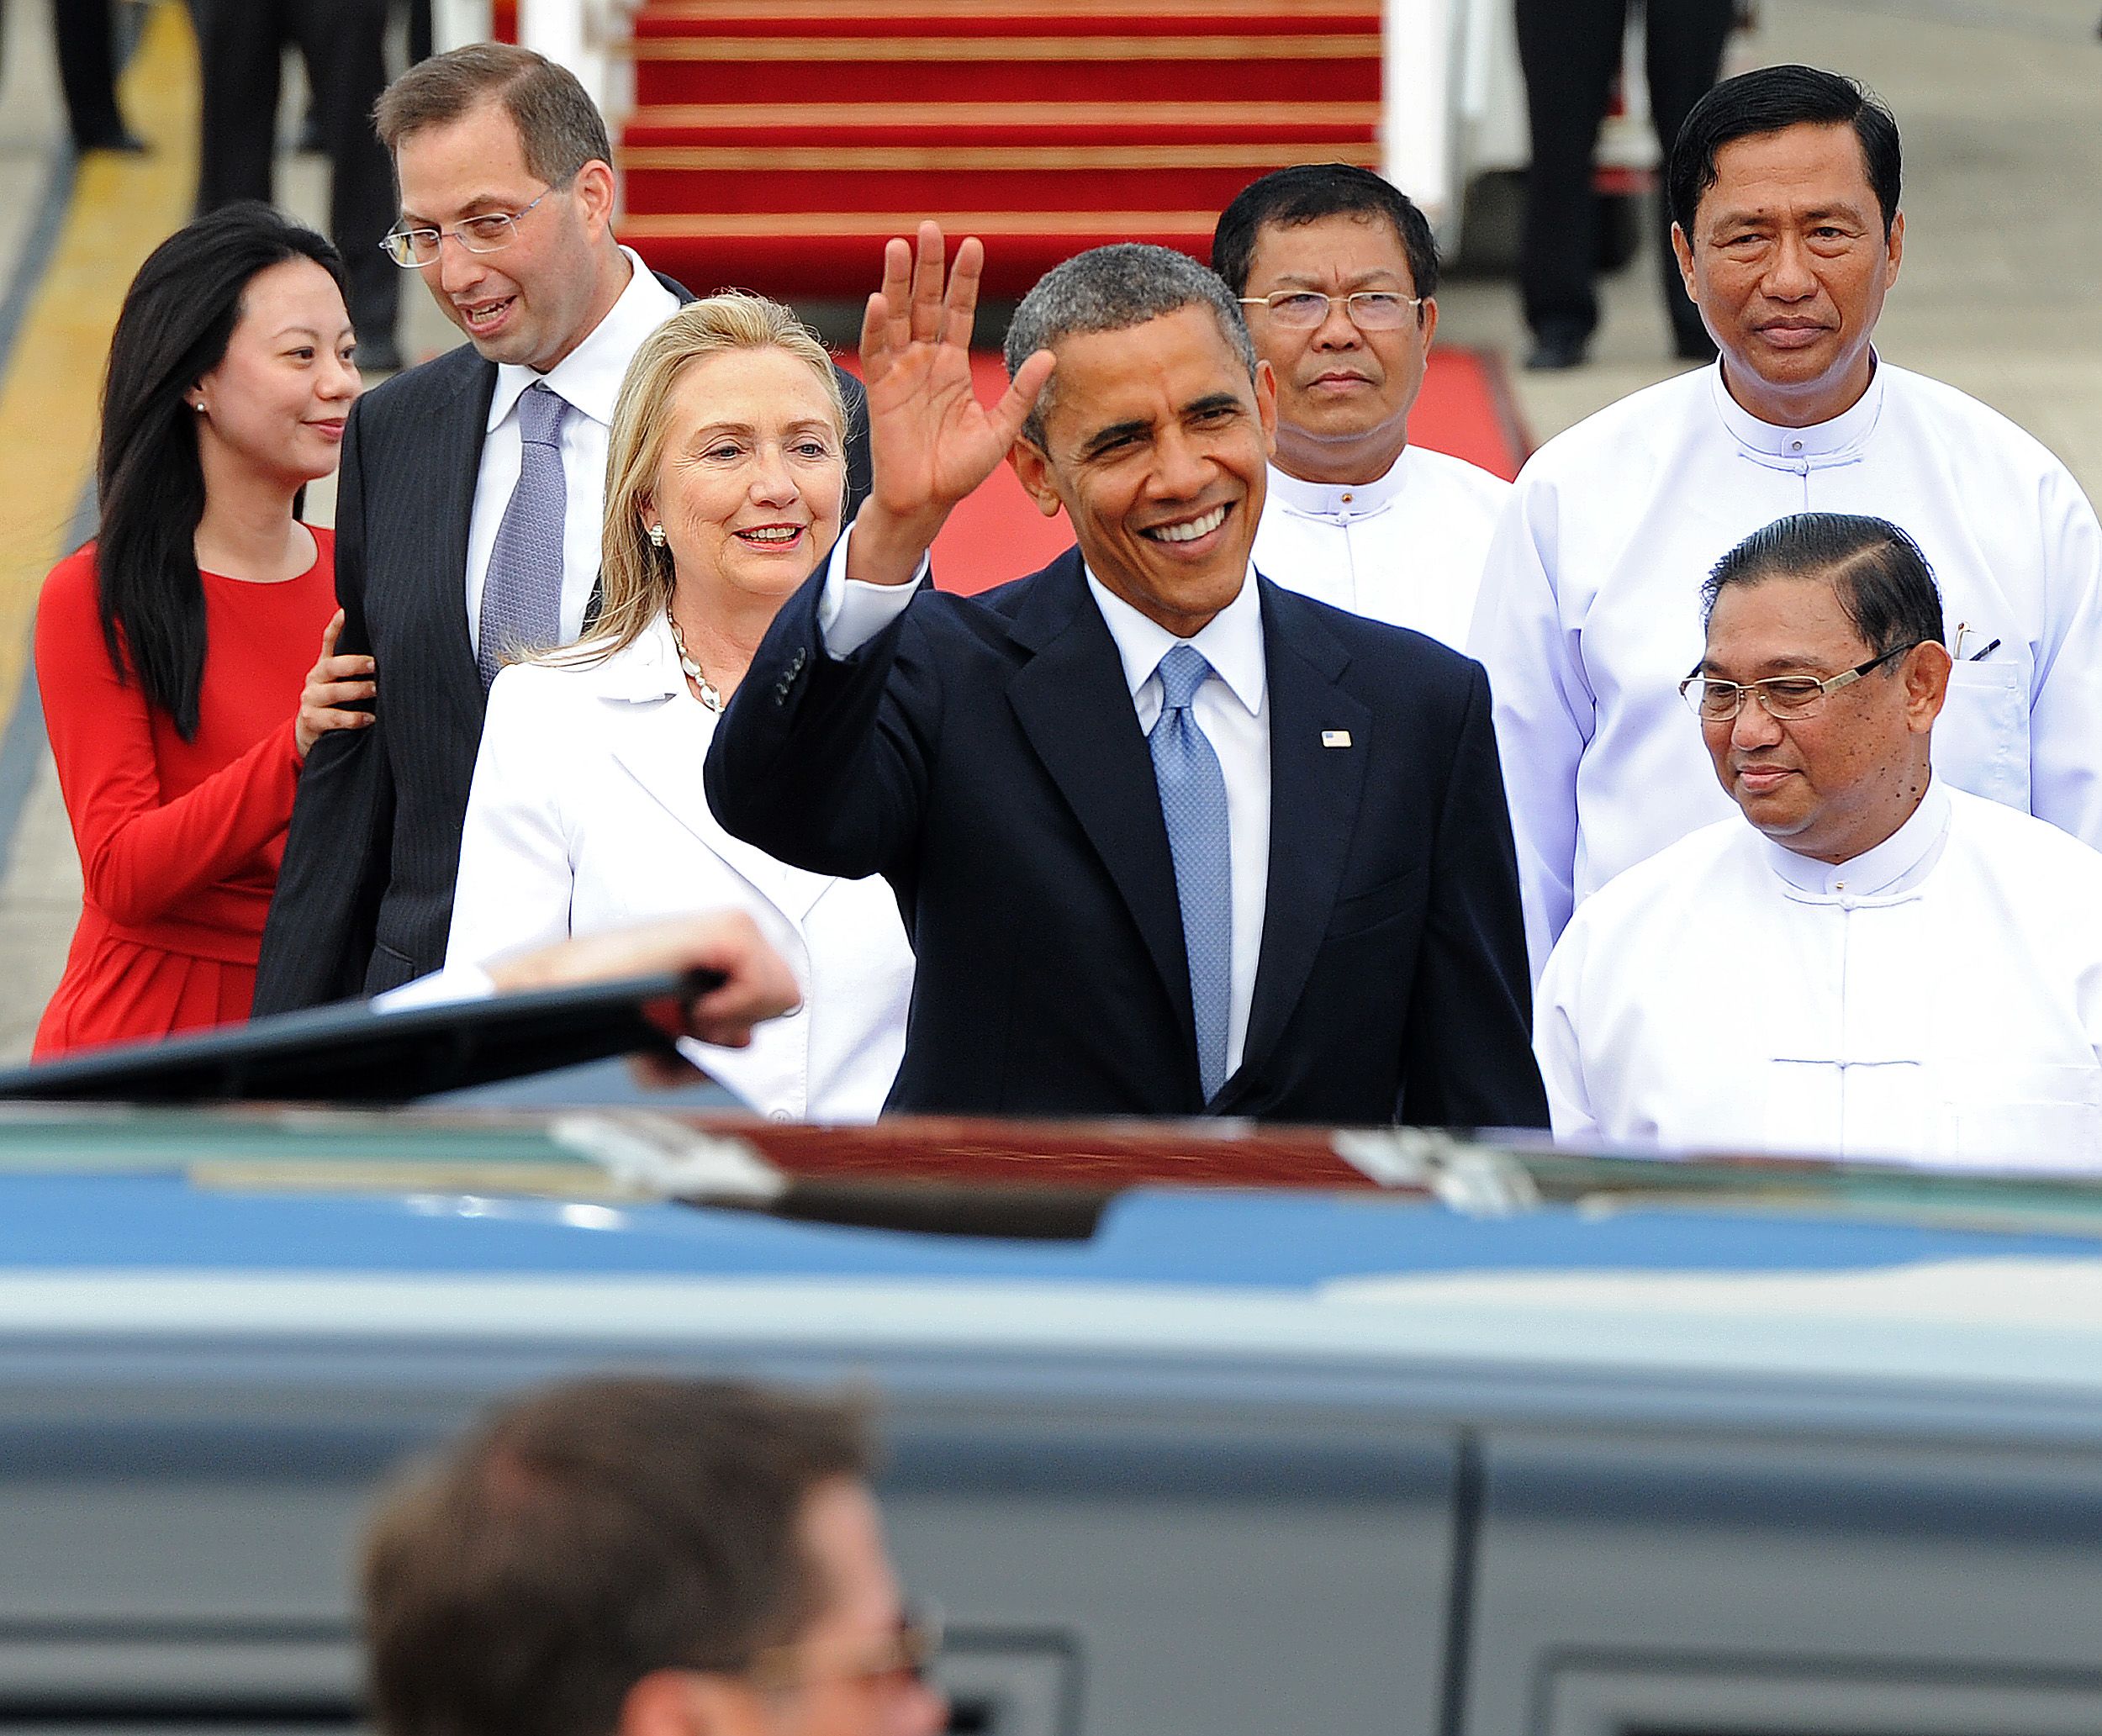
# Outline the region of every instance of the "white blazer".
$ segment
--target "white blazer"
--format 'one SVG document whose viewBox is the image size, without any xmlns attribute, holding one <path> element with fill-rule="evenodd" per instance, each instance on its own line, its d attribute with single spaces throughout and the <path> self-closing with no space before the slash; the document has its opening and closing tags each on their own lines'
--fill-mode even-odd
<svg viewBox="0 0 2102 1736">
<path fill-rule="evenodd" d="M 902 1053 L 914 961 L 892 891 L 880 878 L 848 881 L 792 868 L 725 832 L 706 805 L 701 770 L 717 720 L 689 694 L 667 624 L 660 620 L 648 633 L 604 662 L 574 667 L 522 663 L 503 669 L 492 687 L 465 821 L 446 966 L 479 965 L 519 949 L 663 916 L 732 905 L 747 911 L 794 969 L 805 999 L 801 1011 L 759 1027 L 748 1050 L 684 1044 L 695 1062 L 760 1111 L 779 1119 L 873 1119 L 881 1109 Z"/>
</svg>

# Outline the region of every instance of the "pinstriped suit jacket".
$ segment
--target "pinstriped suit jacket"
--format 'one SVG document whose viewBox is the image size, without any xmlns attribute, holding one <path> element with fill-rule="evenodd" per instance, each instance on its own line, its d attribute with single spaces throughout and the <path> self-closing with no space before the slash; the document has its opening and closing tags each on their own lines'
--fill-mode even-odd
<svg viewBox="0 0 2102 1736">
<path fill-rule="evenodd" d="M 372 729 L 327 733 L 316 744 L 302 774 L 284 860 L 262 942 L 254 1009 L 258 1016 L 378 992 L 441 967 L 446 950 L 463 820 L 481 733 L 485 701 L 467 631 L 464 601 L 467 537 L 496 367 L 465 345 L 378 387 L 356 404 L 343 442 L 337 521 L 337 590 L 346 618 L 337 650 L 374 656 L 379 687 Z M 849 516 L 867 493 L 869 475 L 865 414 L 858 383 L 842 376 L 849 408 Z M 664 278 L 683 303 L 692 295 Z"/>
</svg>

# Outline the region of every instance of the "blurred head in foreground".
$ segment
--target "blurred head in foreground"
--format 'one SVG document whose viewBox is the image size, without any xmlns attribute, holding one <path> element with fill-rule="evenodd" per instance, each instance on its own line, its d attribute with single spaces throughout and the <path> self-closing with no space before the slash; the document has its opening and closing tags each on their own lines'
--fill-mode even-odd
<svg viewBox="0 0 2102 1736">
<path fill-rule="evenodd" d="M 866 1479 L 868 1454 L 859 1417 L 850 1406 L 718 1383 L 608 1378 L 555 1388 L 504 1408 L 389 1491 L 367 1534 L 362 1575 L 374 1716 L 387 1736 L 922 1736 L 943 1728 L 945 1707 L 918 1677 L 932 1636 L 906 1617 Z"/>
</svg>

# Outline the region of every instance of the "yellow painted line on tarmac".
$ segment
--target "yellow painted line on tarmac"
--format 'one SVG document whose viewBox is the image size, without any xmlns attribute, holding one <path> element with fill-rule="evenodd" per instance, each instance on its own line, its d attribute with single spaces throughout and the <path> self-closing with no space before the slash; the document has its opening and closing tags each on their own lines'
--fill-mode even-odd
<svg viewBox="0 0 2102 1736">
<path fill-rule="evenodd" d="M 92 474 L 101 381 L 110 336 L 125 290 L 147 253 L 187 219 L 195 192 L 198 118 L 197 58 L 186 9 L 177 0 L 157 0 L 122 84 L 122 107 L 131 125 L 152 147 L 143 157 L 97 152 L 82 160 L 56 248 L 19 330 L 0 390 L 0 720 L 11 716 L 20 689 L 36 599 L 44 575 L 60 555 L 69 521 Z"/>
</svg>

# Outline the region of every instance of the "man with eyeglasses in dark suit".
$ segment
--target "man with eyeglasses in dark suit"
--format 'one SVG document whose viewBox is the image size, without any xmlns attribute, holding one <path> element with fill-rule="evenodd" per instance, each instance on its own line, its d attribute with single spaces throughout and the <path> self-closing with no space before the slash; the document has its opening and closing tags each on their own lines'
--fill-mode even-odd
<svg viewBox="0 0 2102 1736">
<path fill-rule="evenodd" d="M 359 401 L 346 432 L 337 509 L 337 579 L 346 620 L 338 652 L 369 653 L 377 663 L 370 727 L 336 731 L 305 765 L 259 966 L 256 1012 L 277 1012 L 386 989 L 438 969 L 444 961 L 464 815 L 489 682 L 507 657 L 574 640 L 590 615 L 598 578 L 607 447 L 614 406 L 633 353 L 689 293 L 649 271 L 612 231 L 617 190 L 605 122 L 573 75 L 530 50 L 484 42 L 423 61 L 387 89 L 376 119 L 399 180 L 402 215 L 386 242 L 397 266 L 416 271 L 468 343 L 380 387 Z M 859 383 L 842 376 L 849 413 L 849 515 L 867 488 L 866 436 Z"/>
</svg>

